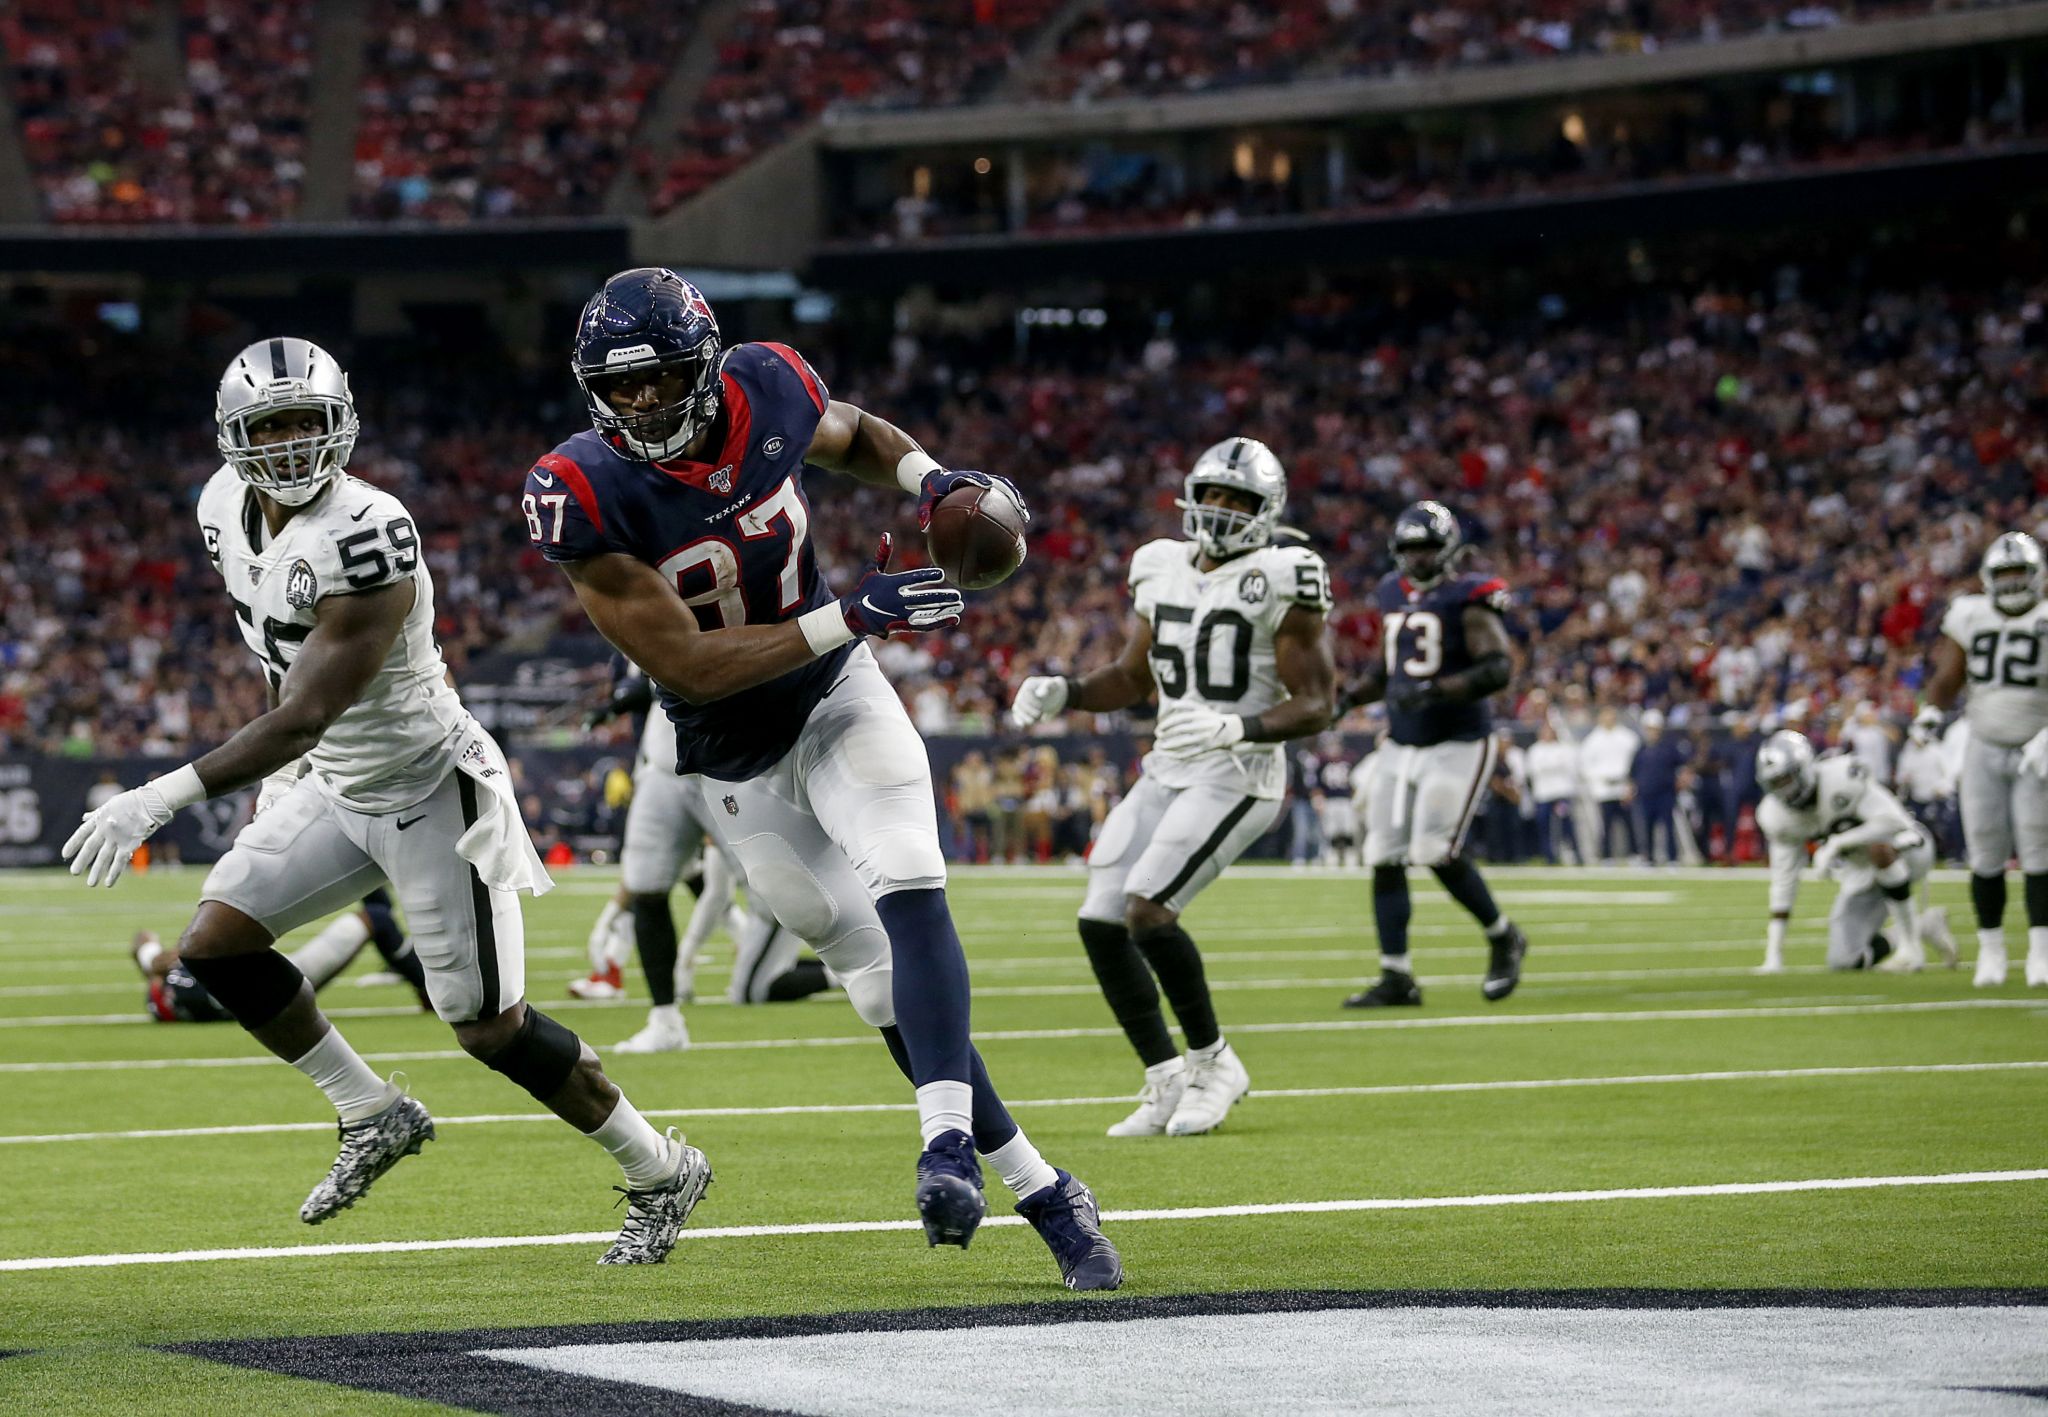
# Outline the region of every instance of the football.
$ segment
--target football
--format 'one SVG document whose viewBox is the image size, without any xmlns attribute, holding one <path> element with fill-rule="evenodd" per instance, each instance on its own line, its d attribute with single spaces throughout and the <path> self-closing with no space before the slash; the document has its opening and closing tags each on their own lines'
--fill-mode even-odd
<svg viewBox="0 0 2048 1417">
<path fill-rule="evenodd" d="M 949 580 L 965 590 L 982 590 L 998 585 L 1016 572 L 1026 558 L 1025 517 L 1011 497 L 997 487 L 962 486 L 943 497 L 934 508 L 927 532 L 927 550 L 932 563 L 943 570 Z"/>
</svg>

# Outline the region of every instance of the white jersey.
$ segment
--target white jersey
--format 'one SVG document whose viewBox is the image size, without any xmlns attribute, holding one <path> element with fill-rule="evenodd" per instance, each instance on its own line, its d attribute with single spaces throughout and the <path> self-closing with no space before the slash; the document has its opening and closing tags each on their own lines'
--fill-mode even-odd
<svg viewBox="0 0 2048 1417">
<path fill-rule="evenodd" d="M 1955 598 L 1942 619 L 1941 632 L 1964 650 L 1968 688 L 1965 714 L 1976 737 L 2000 747 L 2018 747 L 2048 725 L 2048 664 L 2043 663 L 2043 640 L 2048 634 L 2048 600 L 2023 614 L 2011 617 L 1996 609 L 1985 594 L 1968 594 Z"/>
<path fill-rule="evenodd" d="M 197 512 L 209 557 L 222 576 L 246 645 L 262 665 L 275 693 L 315 622 L 320 601 L 412 579 L 416 597 L 384 664 L 355 703 L 338 717 L 307 756 L 307 763 L 348 806 L 371 813 L 396 811 L 424 800 L 456 763 L 456 738 L 472 724 L 448 678 L 434 635 L 433 587 L 411 518 L 396 497 L 345 474 L 271 538 L 254 490 L 225 465 L 205 484 Z"/>
<path fill-rule="evenodd" d="M 1770 899 L 1772 912 L 1789 911 L 1796 896 L 1800 875 L 1807 863 L 1806 845 L 1866 827 L 1875 828 L 1861 844 L 1844 848 L 1840 859 L 1852 865 L 1868 865 L 1867 845 L 1880 840 L 1903 846 L 1902 837 L 1921 838 L 1920 829 L 1906 807 L 1888 790 L 1876 782 L 1867 763 L 1849 754 L 1822 757 L 1816 765 L 1817 788 L 1813 802 L 1803 808 L 1792 806 L 1773 794 L 1765 794 L 1756 812 L 1757 825 L 1768 841 L 1771 871 Z"/>
<path fill-rule="evenodd" d="M 1238 556 L 1206 573 L 1196 567 L 1201 551 L 1193 542 L 1163 538 L 1140 547 L 1131 560 L 1130 585 L 1137 613 L 1153 627 L 1150 666 L 1162 703 L 1191 699 L 1227 713 L 1251 716 L 1290 697 L 1278 676 L 1274 643 L 1276 631 L 1290 607 L 1298 605 L 1322 616 L 1331 608 L 1328 570 L 1317 553 L 1297 544 L 1267 546 Z M 1209 784 L 1231 785 L 1255 798 L 1278 799 L 1286 794 L 1286 774 L 1281 744 L 1241 744 L 1227 752 L 1175 759 L 1155 752 L 1145 758 L 1143 771 L 1162 786 L 1180 788 Z"/>
</svg>

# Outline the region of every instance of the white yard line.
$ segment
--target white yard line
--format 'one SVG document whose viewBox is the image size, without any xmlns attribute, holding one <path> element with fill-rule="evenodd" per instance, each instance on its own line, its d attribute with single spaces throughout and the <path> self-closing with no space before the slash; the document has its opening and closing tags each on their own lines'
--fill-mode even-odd
<svg viewBox="0 0 2048 1417">
<path fill-rule="evenodd" d="M 1231 1033 L 1275 1034 L 1597 1023 L 1677 1022 L 1790 1017 L 1809 1018 L 1882 1014 L 1998 1010 L 2032 1010 L 2048 1013 L 2048 997 L 2034 998 L 1997 998 L 1846 1004 L 1768 1005 L 1698 1009 L 1584 1011 L 1540 1014 L 1484 1014 L 1233 1024 Z M 266 1065 L 273 1061 L 266 1057 L 108 1060 L 0 1063 L 0 1074 L 50 1072 Z M 690 1051 L 732 1051 L 873 1046 L 874 1034 L 693 1042 Z M 1116 1027 L 976 1031 L 976 1042 L 1043 1041 L 1124 1037 Z M 426 1061 L 464 1057 L 458 1049 L 364 1054 L 367 1061 Z M 332 1017 L 397 1014 L 417 1015 L 417 1009 L 329 1010 Z"/>
<path fill-rule="evenodd" d="M 1103 1222 L 1187 1221 L 1265 1216 L 1452 1209 L 1479 1209 L 1531 1205 L 1706 1198 L 1916 1187 L 1999 1184 L 2048 1180 L 2048 1169 L 1814 1179 L 1430 1197 L 1393 1197 L 1115 1211 L 1102 1214 Z M 615 1237 L 611 1231 L 512 1236 L 32 1257 L 0 1260 L 0 1272 L 198 1263 L 220 1261 L 605 1244 Z M 834 1234 L 920 1231 L 922 1222 L 902 1219 L 697 1228 L 681 1231 L 681 1239 L 701 1241 Z M 982 1223 L 989 1227 L 1023 1226 L 1021 1216 L 993 1216 Z"/>
<path fill-rule="evenodd" d="M 1957 1063 L 1868 1065 L 1554 1078 L 1488 1080 L 1291 1089 L 1256 1089 L 1252 1095 L 1260 1100 L 1353 1098 L 1760 1081 L 1860 1078 L 1888 1075 L 2030 1072 L 2048 1070 L 2048 1059 Z M 0 1146 L 331 1132 L 335 1124 L 326 1120 L 290 1122 L 60 1133 L 0 1135 Z M 721 1119 L 796 1116 L 840 1116 L 879 1113 L 915 1113 L 915 1102 L 643 1109 L 644 1116 L 674 1119 Z M 557 1119 L 549 1112 L 524 1112 L 435 1117 L 436 1126 L 554 1123 Z M 1130 1105 L 1130 1094 L 1011 1100 L 1013 1109 Z"/>
</svg>

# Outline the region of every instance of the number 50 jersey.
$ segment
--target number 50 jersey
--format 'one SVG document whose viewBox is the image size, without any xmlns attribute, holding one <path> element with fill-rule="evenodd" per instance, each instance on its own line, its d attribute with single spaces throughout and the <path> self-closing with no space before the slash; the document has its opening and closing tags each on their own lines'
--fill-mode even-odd
<svg viewBox="0 0 2048 1417">
<path fill-rule="evenodd" d="M 271 539 L 255 492 L 229 467 L 221 467 L 204 487 L 197 508 L 207 553 L 222 577 L 244 640 L 276 691 L 316 622 L 316 606 L 325 597 L 366 592 L 411 579 L 416 598 L 384 663 L 355 703 L 339 716 L 307 756 L 308 763 L 350 807 L 374 813 L 400 810 L 423 800 L 452 768 L 454 731 L 468 718 L 447 674 L 434 634 L 434 592 L 413 521 L 397 498 L 351 476 L 342 476 Z"/>
<path fill-rule="evenodd" d="M 1205 573 L 1198 569 L 1199 547 L 1191 542 L 1164 538 L 1139 547 L 1130 565 L 1130 584 L 1137 613 L 1152 626 L 1150 665 L 1162 705 L 1175 700 L 1195 700 L 1224 712 L 1251 716 L 1284 701 L 1290 694 L 1278 677 L 1274 635 L 1289 609 L 1298 605 L 1321 616 L 1331 608 L 1328 568 L 1315 552 L 1301 545 L 1273 545 L 1242 554 Z M 1189 759 L 1150 753 L 1143 764 L 1145 774 L 1163 786 L 1179 789 L 1224 780 L 1256 798 L 1275 799 L 1285 796 L 1286 776 L 1282 744 L 1250 744 Z"/>
<path fill-rule="evenodd" d="M 1975 737 L 2001 747 L 2020 747 L 2048 723 L 2048 665 L 2043 664 L 2043 638 L 2048 635 L 2048 600 L 2020 615 L 2009 616 L 1996 609 L 1985 594 L 1965 594 L 1952 601 L 1940 625 L 1941 632 L 1964 650 L 1968 684 L 1965 713 Z"/>
</svg>

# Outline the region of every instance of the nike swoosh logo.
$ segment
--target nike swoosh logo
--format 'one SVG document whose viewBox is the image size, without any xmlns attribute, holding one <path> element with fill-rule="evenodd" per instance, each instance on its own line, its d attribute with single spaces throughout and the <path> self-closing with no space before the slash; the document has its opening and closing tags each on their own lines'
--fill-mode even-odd
<svg viewBox="0 0 2048 1417">
<path fill-rule="evenodd" d="M 887 616 L 889 612 L 878 606 L 869 598 L 864 596 L 862 600 L 862 604 L 875 614 L 879 616 Z"/>
<path fill-rule="evenodd" d="M 410 819 L 399 818 L 396 823 L 397 830 L 401 832 L 425 819 L 426 814 L 421 814 Z"/>
<path fill-rule="evenodd" d="M 552 475 L 543 473 L 536 471 L 533 475 L 535 481 L 545 487 L 552 487 L 554 484 L 554 479 Z"/>
<path fill-rule="evenodd" d="M 368 513 L 371 509 L 370 507 L 365 507 L 355 514 L 349 519 L 353 522 L 360 522 Z"/>
</svg>

